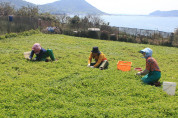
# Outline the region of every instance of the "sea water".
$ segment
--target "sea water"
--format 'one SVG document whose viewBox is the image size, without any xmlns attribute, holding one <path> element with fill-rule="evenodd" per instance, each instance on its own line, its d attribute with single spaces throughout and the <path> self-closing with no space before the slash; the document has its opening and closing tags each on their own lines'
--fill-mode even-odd
<svg viewBox="0 0 178 118">
<path fill-rule="evenodd" d="M 137 16 L 131 15 L 133 16 L 125 15 L 104 15 L 100 17 L 107 23 L 108 22 L 110 26 L 123 27 L 134 28 L 150 30 L 156 30 L 166 32 L 174 32 L 175 28 L 178 28 L 178 17 L 164 17 L 148 16 Z"/>
</svg>

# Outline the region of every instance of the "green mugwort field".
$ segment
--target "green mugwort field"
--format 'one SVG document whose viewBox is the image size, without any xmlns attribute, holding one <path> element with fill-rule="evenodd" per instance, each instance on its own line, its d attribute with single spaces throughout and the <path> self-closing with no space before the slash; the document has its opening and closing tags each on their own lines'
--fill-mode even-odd
<svg viewBox="0 0 178 118">
<path fill-rule="evenodd" d="M 55 34 L 54 35 L 48 34 L 37 34 L 30 36 L 20 36 L 12 38 L 0 39 L 0 111 L 0 118 L 15 117 L 36 118 L 40 117 L 77 118 L 122 118 L 126 117 L 135 118 L 161 118 L 165 117 L 170 118 L 176 118 L 178 114 L 178 96 L 177 85 L 174 97 L 163 91 L 163 86 L 157 87 L 144 84 L 140 81 L 141 76 L 136 76 L 134 68 L 138 67 L 145 68 L 145 60 L 138 51 L 147 47 L 151 48 L 153 51 L 153 56 L 157 61 L 162 73 L 160 81 L 162 83 L 165 81 L 178 83 L 178 48 L 174 47 L 158 46 L 152 45 L 128 43 L 116 41 L 110 41 L 68 36 Z M 40 43 L 44 49 L 52 49 L 57 61 L 51 62 L 33 62 L 25 59 L 23 53 L 27 51 L 30 51 L 34 43 Z M 109 68 L 106 70 L 102 70 L 90 68 L 87 67 L 87 63 L 90 52 L 94 46 L 98 46 L 101 52 L 105 54 L 109 62 Z M 132 65 L 131 70 L 127 72 L 117 70 L 117 62 L 120 61 L 131 61 Z"/>
</svg>

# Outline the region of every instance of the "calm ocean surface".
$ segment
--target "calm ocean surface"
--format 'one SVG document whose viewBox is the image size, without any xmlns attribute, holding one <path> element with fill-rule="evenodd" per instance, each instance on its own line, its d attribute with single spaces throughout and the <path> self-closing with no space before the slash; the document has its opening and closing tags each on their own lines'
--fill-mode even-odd
<svg viewBox="0 0 178 118">
<path fill-rule="evenodd" d="M 105 15 L 100 17 L 106 22 L 109 22 L 109 25 L 112 26 L 121 27 L 136 28 L 140 29 L 157 30 L 167 32 L 174 32 L 174 29 L 177 28 L 178 28 L 178 17 L 162 17 L 146 16 L 119 16 L 109 15 Z"/>
</svg>

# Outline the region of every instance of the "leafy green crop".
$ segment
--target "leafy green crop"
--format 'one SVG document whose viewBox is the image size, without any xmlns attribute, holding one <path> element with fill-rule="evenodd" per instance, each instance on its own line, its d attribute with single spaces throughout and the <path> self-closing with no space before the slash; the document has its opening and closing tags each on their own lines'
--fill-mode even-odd
<svg viewBox="0 0 178 118">
<path fill-rule="evenodd" d="M 112 118 L 121 117 L 137 117 L 135 118 L 144 117 L 149 118 L 176 117 L 178 112 L 177 97 L 178 93 L 176 88 L 176 96 L 169 96 L 162 89 L 162 87 L 157 87 L 146 85 L 142 83 L 139 76 L 135 76 L 136 71 L 133 69 L 136 67 L 145 67 L 145 59 L 137 52 L 144 48 L 149 47 L 153 49 L 153 56 L 157 61 L 162 72 L 162 76 L 160 81 L 178 82 L 178 74 L 177 70 L 178 64 L 178 49 L 174 47 L 169 47 L 129 43 L 113 41 L 108 41 L 75 37 L 60 35 L 40 34 L 36 34 L 31 36 L 25 36 L 3 39 L 0 40 L 0 62 L 1 66 L 0 71 L 0 117 L 82 117 L 95 117 L 99 118 L 114 117 Z M 40 43 L 44 49 L 48 48 L 53 50 L 55 57 L 58 60 L 54 62 L 34 62 L 28 61 L 24 58 L 23 53 L 31 50 L 32 45 L 37 42 Z M 98 46 L 100 50 L 104 53 L 109 61 L 109 67 L 107 70 L 103 70 L 88 68 L 87 65 L 88 58 L 93 46 Z M 117 69 L 117 63 L 119 60 L 126 61 L 131 61 L 132 63 L 131 71 L 127 72 L 123 72 Z"/>
</svg>

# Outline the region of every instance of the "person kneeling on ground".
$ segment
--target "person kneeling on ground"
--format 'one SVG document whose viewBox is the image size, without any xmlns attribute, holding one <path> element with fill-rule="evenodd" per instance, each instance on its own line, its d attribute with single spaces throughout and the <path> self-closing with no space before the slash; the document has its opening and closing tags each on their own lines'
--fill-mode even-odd
<svg viewBox="0 0 178 118">
<path fill-rule="evenodd" d="M 156 60 L 152 57 L 152 50 L 150 48 L 146 48 L 140 51 L 139 52 L 143 54 L 143 55 L 146 60 L 146 69 L 143 71 L 136 73 L 136 75 L 146 75 L 142 78 L 141 79 L 144 83 L 152 85 L 159 86 L 161 85 L 159 81 L 158 81 L 161 77 L 161 72 L 158 65 Z"/>
<path fill-rule="evenodd" d="M 32 48 L 31 55 L 30 53 L 29 59 L 31 60 L 40 61 L 44 61 L 48 62 L 49 60 L 48 61 L 47 57 L 50 57 L 52 61 L 55 61 L 55 58 L 53 54 L 53 51 L 50 49 L 45 50 L 44 47 L 43 49 L 39 43 L 35 43 Z M 33 60 L 33 55 L 36 54 L 36 56 Z"/>
<path fill-rule="evenodd" d="M 99 51 L 98 47 L 93 47 L 93 48 L 90 54 L 88 61 L 88 67 L 95 68 L 99 68 L 101 70 L 108 68 L 109 63 L 108 62 L 108 61 L 103 53 Z M 92 58 L 95 59 L 95 63 L 90 63 L 92 62 Z"/>
</svg>

